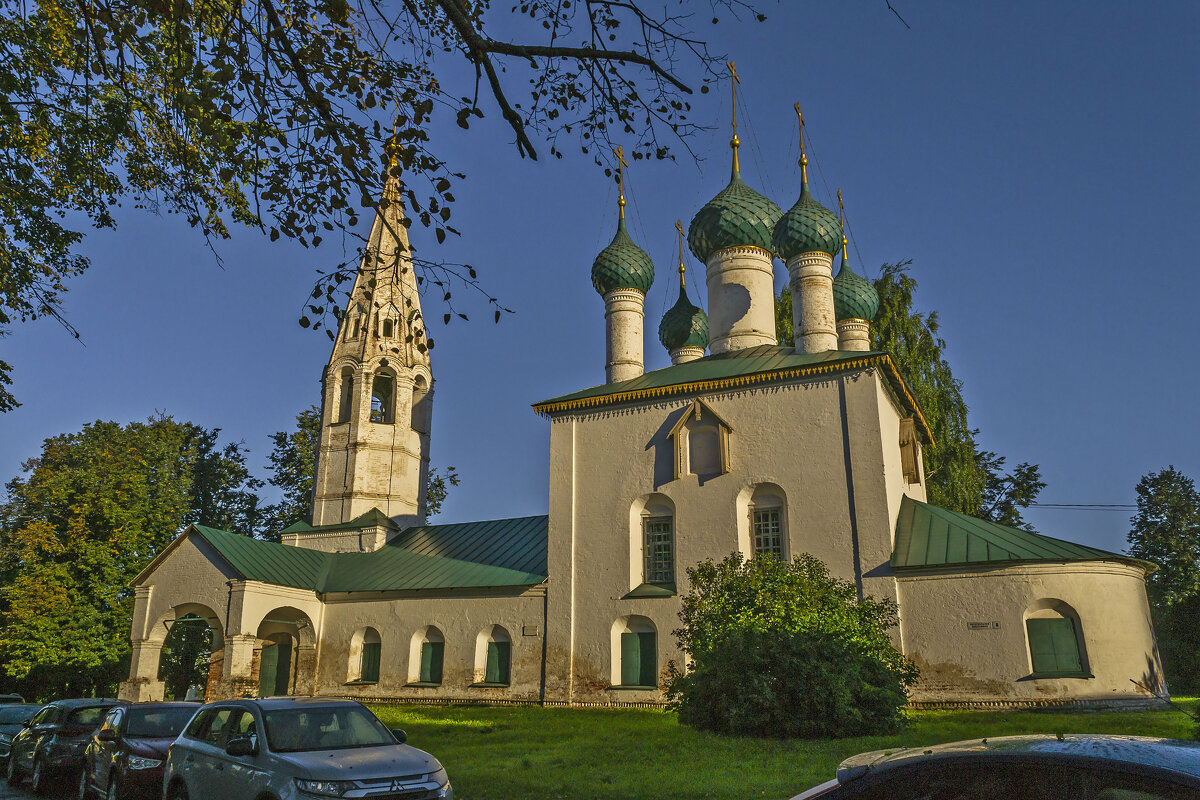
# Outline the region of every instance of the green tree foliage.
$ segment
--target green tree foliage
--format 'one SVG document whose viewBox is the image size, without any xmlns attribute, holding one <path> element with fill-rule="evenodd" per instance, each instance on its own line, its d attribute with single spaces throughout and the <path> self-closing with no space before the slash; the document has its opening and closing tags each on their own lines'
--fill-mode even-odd
<svg viewBox="0 0 1200 800">
<path fill-rule="evenodd" d="M 1156 563 L 1158 569 L 1147 578 L 1147 591 L 1157 631 L 1162 659 L 1172 692 L 1190 694 L 1200 692 L 1200 627 L 1196 626 L 1200 610 L 1200 496 L 1191 478 L 1170 466 L 1164 470 L 1144 475 L 1137 485 L 1137 511 L 1132 520 L 1128 539 L 1130 555 Z"/>
<path fill-rule="evenodd" d="M 880 276 L 872 282 L 880 298 L 879 311 L 872 325 L 872 349 L 889 353 L 914 393 L 933 435 L 934 443 L 923 448 L 928 496 L 932 504 L 1003 524 L 1032 529 L 1019 512 L 1033 503 L 1044 486 L 1038 465 L 1024 462 L 1008 473 L 1001 472 L 1007 459 L 977 447 L 978 430 L 970 426 L 961 381 L 955 378 L 944 353 L 947 343 L 942 339 L 938 312 L 918 312 L 915 302 L 916 282 L 908 271 L 911 260 L 882 266 Z M 788 346 L 794 343 L 791 293 L 786 287 L 776 301 L 776 322 L 780 343 Z"/>
<path fill-rule="evenodd" d="M 265 538 L 278 542 L 281 530 L 294 523 L 311 518 L 314 479 L 321 426 L 321 413 L 318 407 L 312 406 L 296 415 L 296 426 L 293 430 L 276 432 L 271 437 L 273 447 L 269 457 L 269 483 L 283 491 L 279 502 L 265 507 L 263 511 Z M 427 497 L 427 513 L 430 518 L 439 513 L 451 487 L 460 485 L 460 478 L 453 466 L 443 469 L 431 469 L 426 485 Z"/>
<path fill-rule="evenodd" d="M 77 432 L 45 440 L 41 455 L 24 463 L 24 475 L 8 482 L 6 500 L 0 507 L 0 672 L 37 689 L 36 694 L 73 695 L 112 691 L 127 669 L 132 601 L 131 580 L 184 527 L 194 522 L 243 532 L 255 529 L 258 482 L 247 474 L 244 450 L 238 445 L 218 445 L 219 432 L 159 417 L 125 426 L 97 420 Z"/>
<path fill-rule="evenodd" d="M 160 658 L 159 679 L 164 682 L 165 695 L 167 699 L 184 700 L 191 686 L 199 687 L 198 697 L 203 698 L 203 689 L 207 683 L 213 640 L 213 629 L 203 620 L 192 613 L 173 623 L 164 640 Z"/>
<path fill-rule="evenodd" d="M 880 734 L 899 726 L 907 689 L 919 677 L 916 667 L 894 648 L 887 632 L 899 623 L 894 601 L 858 597 L 853 583 L 833 577 L 823 563 L 811 555 L 802 555 L 789 564 L 773 556 L 758 556 L 748 561 L 738 552 L 715 564 L 711 559 L 687 570 L 690 588 L 680 611 L 682 627 L 674 632 L 691 665 L 686 673 L 670 664 L 667 691 L 670 702 L 684 724 L 720 733 L 780 737 L 814 737 Z"/>
<path fill-rule="evenodd" d="M 119 221 L 112 208 L 120 203 L 180 215 L 207 237 L 224 238 L 239 224 L 315 248 L 331 230 L 354 232 L 364 209 L 374 209 L 389 171 L 400 183 L 407 213 L 442 240 L 451 232 L 452 184 L 462 178 L 430 136 L 430 119 L 443 114 L 465 129 L 486 110 L 500 113 L 521 155 L 537 158 L 533 137 L 545 138 L 555 156 L 572 136 L 584 152 L 607 160 L 610 135 L 632 146 L 633 158 L 669 158 L 666 136 L 693 133 L 684 72 L 705 85 L 719 77 L 721 60 L 690 32 L 694 16 L 640 2 L 533 0 L 493 8 L 489 0 L 416 0 L 400 3 L 336 0 L 199 0 L 182 3 L 135 0 L 0 0 L 0 149 L 5 155 L 5 191 L 0 192 L 0 324 L 49 315 L 67 324 L 57 309 L 67 282 L 89 266 L 78 250 L 84 225 L 113 228 Z M 335 257 L 322 266 L 328 280 L 317 285 L 310 307 L 319 318 L 335 307 L 334 287 L 352 275 L 360 259 Z M 418 261 L 415 266 L 441 287 L 450 277 L 478 290 L 475 268 Z M 744 0 L 715 0 L 700 14 L 747 11 Z"/>
</svg>

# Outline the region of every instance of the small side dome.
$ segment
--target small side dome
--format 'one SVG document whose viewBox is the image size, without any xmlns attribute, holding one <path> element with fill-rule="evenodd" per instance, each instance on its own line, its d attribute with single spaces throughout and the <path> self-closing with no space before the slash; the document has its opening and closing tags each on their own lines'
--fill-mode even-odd
<svg viewBox="0 0 1200 800">
<path fill-rule="evenodd" d="M 772 231 L 783 212 L 776 204 L 750 187 L 741 180 L 739 172 L 735 169 L 728 185 L 697 212 L 690 224 L 688 234 L 689 249 L 704 264 L 712 254 L 723 249 L 740 246 L 754 246 L 773 254 Z"/>
<path fill-rule="evenodd" d="M 833 281 L 833 292 L 835 316 L 836 320 L 851 319 L 873 320 L 878 311 L 879 297 L 871 282 L 855 273 L 843 256 L 842 264 L 839 272 Z"/>
<path fill-rule="evenodd" d="M 805 180 L 799 198 L 795 205 L 782 215 L 774 230 L 772 241 L 775 251 L 785 262 L 805 252 L 823 252 L 832 256 L 838 252 L 843 234 L 841 225 L 836 215 L 818 202 L 810 193 Z"/>
<path fill-rule="evenodd" d="M 646 295 L 654 280 L 654 269 L 653 264 L 647 253 L 636 245 L 629 235 L 622 215 L 614 239 L 596 258 L 593 263 L 591 273 L 592 282 L 597 292 L 603 296 L 618 289 L 635 289 Z"/>
<path fill-rule="evenodd" d="M 670 352 L 683 347 L 698 347 L 702 349 L 707 347 L 709 340 L 708 318 L 704 311 L 691 303 L 681 285 L 679 299 L 673 307 L 666 312 L 659 325 L 659 338 L 664 347 Z"/>
</svg>

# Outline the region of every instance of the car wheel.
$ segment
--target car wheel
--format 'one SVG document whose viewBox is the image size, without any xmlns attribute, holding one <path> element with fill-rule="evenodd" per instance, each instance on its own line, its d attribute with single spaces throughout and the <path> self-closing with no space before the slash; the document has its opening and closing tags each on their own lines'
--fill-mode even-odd
<svg viewBox="0 0 1200 800">
<path fill-rule="evenodd" d="M 43 795 L 48 791 L 50 781 L 44 757 L 40 756 L 35 756 L 31 777 L 31 790 L 36 795 Z"/>
<path fill-rule="evenodd" d="M 16 752 L 10 752 L 6 770 L 6 782 L 10 785 L 17 785 L 21 780 L 20 770 L 17 762 Z"/>
</svg>

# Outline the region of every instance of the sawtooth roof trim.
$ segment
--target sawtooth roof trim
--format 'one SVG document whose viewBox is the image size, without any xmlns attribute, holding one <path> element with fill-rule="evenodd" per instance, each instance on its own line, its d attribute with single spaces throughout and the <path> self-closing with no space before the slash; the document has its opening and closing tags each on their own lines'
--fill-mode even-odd
<svg viewBox="0 0 1200 800">
<path fill-rule="evenodd" d="M 789 347 L 763 345 L 713 355 L 656 370 L 626 381 L 605 384 L 543 401 L 532 405 L 536 413 L 545 417 L 564 412 L 595 408 L 642 400 L 729 389 L 738 387 L 855 371 L 878 367 L 899 399 L 912 413 L 926 443 L 933 442 L 932 433 L 910 388 L 887 352 L 826 351 L 821 353 L 799 354 Z"/>
</svg>

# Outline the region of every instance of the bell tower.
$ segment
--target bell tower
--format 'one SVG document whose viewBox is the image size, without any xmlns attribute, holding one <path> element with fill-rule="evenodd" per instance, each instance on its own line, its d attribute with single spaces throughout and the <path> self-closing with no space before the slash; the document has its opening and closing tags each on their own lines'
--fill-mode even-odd
<svg viewBox="0 0 1200 800">
<path fill-rule="evenodd" d="M 376 508 L 401 528 L 425 522 L 432 404 L 432 376 L 425 330 L 397 180 L 388 179 L 323 378 L 322 424 L 314 485 L 312 527 L 345 524 Z"/>
</svg>

